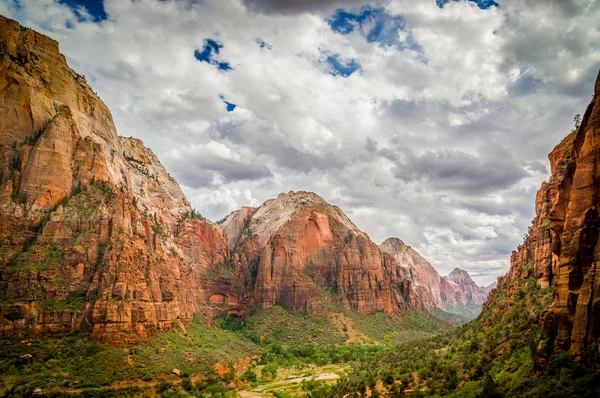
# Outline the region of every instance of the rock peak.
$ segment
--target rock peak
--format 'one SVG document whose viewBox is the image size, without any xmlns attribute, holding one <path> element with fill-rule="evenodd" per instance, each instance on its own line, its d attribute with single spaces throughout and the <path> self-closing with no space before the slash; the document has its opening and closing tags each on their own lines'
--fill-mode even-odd
<svg viewBox="0 0 600 398">
<path fill-rule="evenodd" d="M 456 283 L 459 284 L 463 284 L 468 281 L 472 281 L 472 279 L 467 271 L 464 270 L 460 268 L 456 267 L 457 268 L 454 268 L 452 272 L 450 272 L 446 279 Z"/>
<path fill-rule="evenodd" d="M 382 241 L 382 245 L 389 245 L 401 247 L 406 247 L 410 248 L 410 246 L 405 244 L 402 240 L 396 237 L 388 237 L 383 243 Z"/>
<path fill-rule="evenodd" d="M 284 192 L 280 193 L 274 200 L 302 200 L 315 202 L 329 204 L 321 196 L 313 192 L 309 191 L 293 191 L 293 190 L 286 193 Z"/>
</svg>

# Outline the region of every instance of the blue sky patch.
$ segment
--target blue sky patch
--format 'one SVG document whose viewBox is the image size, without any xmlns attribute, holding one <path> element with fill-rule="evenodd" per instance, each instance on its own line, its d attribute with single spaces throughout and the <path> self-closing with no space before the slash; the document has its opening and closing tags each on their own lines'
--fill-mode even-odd
<svg viewBox="0 0 600 398">
<path fill-rule="evenodd" d="M 226 108 L 228 112 L 232 112 L 236 107 L 238 105 L 228 102 L 229 101 L 224 101 L 225 105 L 226 103 Z"/>
<path fill-rule="evenodd" d="M 227 112 L 232 112 L 237 106 L 236 104 L 226 101 L 224 96 L 223 95 L 219 95 L 219 98 L 224 102 L 226 106 Z"/>
<path fill-rule="evenodd" d="M 272 45 L 265 41 L 259 37 L 257 37 L 256 40 L 256 42 L 262 50 L 263 49 L 272 50 Z"/>
<path fill-rule="evenodd" d="M 394 46 L 401 50 L 408 48 L 422 53 L 422 47 L 412 39 L 410 28 L 403 17 L 399 15 L 391 15 L 383 8 L 374 8 L 369 5 L 360 9 L 359 13 L 352 13 L 342 9 L 338 9 L 327 21 L 333 31 L 344 35 L 352 33 L 356 30 L 360 32 L 369 43 L 377 43 L 387 46 Z M 400 40 L 399 33 L 403 31 L 403 40 Z"/>
<path fill-rule="evenodd" d="M 85 19 L 80 12 L 81 8 L 85 8 L 92 17 L 94 22 L 99 22 L 107 19 L 107 15 L 104 8 L 103 0 L 59 0 L 59 3 L 67 6 L 72 9 L 78 18 L 79 22 L 83 22 Z"/>
<path fill-rule="evenodd" d="M 467 0 L 469 1 L 476 4 L 480 9 L 487 9 L 493 7 L 499 7 L 499 5 L 496 1 L 492 0 Z M 436 5 L 437 3 L 438 7 L 443 8 L 443 6 L 451 1 L 460 1 L 458 0 L 436 0 Z"/>
<path fill-rule="evenodd" d="M 212 58 L 214 54 L 219 54 L 221 48 L 223 48 L 223 45 L 216 41 L 212 39 L 205 39 L 203 49 L 201 50 L 196 49 L 194 52 L 194 57 L 199 61 L 208 63 L 217 66 L 219 70 L 226 71 L 233 69 L 228 62 L 218 61 Z"/>
<path fill-rule="evenodd" d="M 358 70 L 360 70 L 360 65 L 353 59 L 346 61 L 341 60 L 339 54 L 334 54 L 336 55 L 331 55 L 326 58 L 329 68 L 329 73 L 334 76 L 341 76 L 345 78 L 349 77 L 351 75 Z"/>
</svg>

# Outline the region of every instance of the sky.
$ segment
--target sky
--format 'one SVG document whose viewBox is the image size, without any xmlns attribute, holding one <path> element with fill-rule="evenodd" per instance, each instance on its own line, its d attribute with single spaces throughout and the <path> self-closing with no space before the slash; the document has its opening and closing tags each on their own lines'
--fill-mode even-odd
<svg viewBox="0 0 600 398">
<path fill-rule="evenodd" d="M 330 203 L 340 206 L 356 225 L 378 243 L 391 236 L 398 237 L 416 249 L 444 275 L 456 267 L 466 269 L 479 284 L 489 284 L 508 270 L 510 254 L 522 240 L 534 215 L 534 199 L 541 182 L 549 177 L 547 154 L 572 130 L 574 114 L 585 112 L 600 65 L 600 0 L 377 0 L 370 2 L 355 0 L 0 0 L 0 13 L 57 40 L 71 67 L 86 78 L 111 110 L 119 135 L 138 137 L 155 152 L 170 174 L 177 179 L 193 206 L 209 219 L 217 220 L 241 206 L 256 206 L 282 192 L 303 190 L 316 192 Z"/>
</svg>

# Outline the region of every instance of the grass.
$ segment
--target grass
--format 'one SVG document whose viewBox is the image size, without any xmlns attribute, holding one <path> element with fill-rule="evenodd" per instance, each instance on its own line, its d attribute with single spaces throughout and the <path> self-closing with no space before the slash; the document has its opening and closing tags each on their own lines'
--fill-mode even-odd
<svg viewBox="0 0 600 398">
<path fill-rule="evenodd" d="M 289 346 L 315 344 L 321 346 L 326 346 L 343 343 L 347 338 L 339 331 L 327 317 L 314 315 L 305 313 L 297 313 L 288 311 L 279 306 L 275 306 L 250 317 L 244 322 L 247 332 L 259 337 L 262 341 L 271 342 L 276 342 L 283 346 Z"/>
<path fill-rule="evenodd" d="M 336 397 L 370 392 L 371 396 L 382 394 L 398 396 L 406 389 L 412 390 L 410 396 L 463 397 L 536 397 L 599 396 L 600 374 L 582 367 L 560 354 L 553 356 L 544 367 L 538 361 L 538 348 L 540 340 L 540 315 L 549 306 L 553 293 L 553 286 L 542 290 L 533 277 L 516 281 L 517 292 L 509 294 L 504 286 L 499 287 L 483 313 L 475 320 L 458 328 L 423 339 L 408 342 L 368 357 L 358 363 L 349 374 L 334 385 L 317 387 L 311 396 L 320 397 Z"/>
<path fill-rule="evenodd" d="M 401 315 L 393 315 L 378 311 L 370 314 L 360 314 L 350 311 L 344 313 L 347 318 L 351 319 L 356 330 L 371 339 L 372 343 L 381 343 L 392 345 L 423 338 L 431 336 L 441 331 L 447 330 L 452 327 L 447 323 L 430 314 L 415 311 L 406 313 Z"/>
<path fill-rule="evenodd" d="M 204 319 L 196 318 L 185 332 L 177 331 L 157 333 L 149 342 L 123 347 L 118 347 L 91 341 L 88 334 L 82 333 L 67 334 L 48 339 L 3 338 L 0 343 L 0 393 L 8 391 L 14 386 L 25 388 L 41 388 L 45 390 L 56 387 L 72 389 L 107 387 L 114 383 L 135 380 L 149 381 L 154 379 L 175 378 L 171 373 L 174 368 L 179 369 L 183 375 L 193 375 L 200 379 L 215 378 L 214 364 L 221 363 L 226 367 L 243 359 L 254 356 L 260 356 L 262 349 L 239 334 L 208 325 Z M 29 362 L 20 357 L 27 354 L 31 355 L 33 359 Z"/>
<path fill-rule="evenodd" d="M 250 366 L 259 375 L 258 384 L 269 383 L 270 377 L 263 377 L 261 368 L 278 368 L 278 375 L 290 375 L 291 369 L 300 376 L 314 374 L 316 367 L 332 366 L 329 371 L 337 371 L 344 376 L 349 363 L 356 367 L 391 351 L 391 345 L 399 341 L 407 341 L 430 334 L 449 325 L 426 314 L 412 313 L 400 318 L 379 312 L 368 315 L 363 315 L 347 312 L 345 316 L 352 321 L 355 328 L 368 337 L 367 344 L 344 344 L 348 336 L 333 323 L 331 317 L 289 312 L 280 307 L 274 307 L 242 320 L 230 318 L 215 319 L 211 325 L 199 315 L 184 329 L 156 333 L 148 342 L 125 346 L 115 346 L 91 341 L 86 333 L 67 334 L 48 339 L 5 338 L 0 340 L 0 393 L 15 390 L 21 393 L 37 388 L 47 391 L 53 388 L 59 391 L 82 391 L 86 394 L 131 396 L 142 392 L 116 389 L 134 387 L 158 392 L 162 396 L 180 396 L 186 390 L 195 394 L 212 394 L 216 396 L 226 396 L 243 383 L 240 378 L 245 367 Z M 43 304 L 48 308 L 78 308 L 86 303 L 82 296 L 60 300 L 46 300 Z M 304 395 L 332 383 L 328 382 L 287 386 L 293 390 L 286 392 L 275 389 L 274 393 Z M 181 373 L 181 378 L 170 373 L 177 368 Z M 31 360 L 24 359 L 26 354 L 31 355 Z"/>
<path fill-rule="evenodd" d="M 11 260 L 11 265 L 20 271 L 34 271 L 39 273 L 47 267 L 56 265 L 61 261 L 62 255 L 62 251 L 54 245 L 50 245 L 49 247 L 45 247 L 37 245 L 32 245 L 24 251 Z"/>
<path fill-rule="evenodd" d="M 70 297 L 65 299 L 48 299 L 44 300 L 43 306 L 47 309 L 77 309 L 85 307 L 86 301 L 84 297 Z"/>
</svg>

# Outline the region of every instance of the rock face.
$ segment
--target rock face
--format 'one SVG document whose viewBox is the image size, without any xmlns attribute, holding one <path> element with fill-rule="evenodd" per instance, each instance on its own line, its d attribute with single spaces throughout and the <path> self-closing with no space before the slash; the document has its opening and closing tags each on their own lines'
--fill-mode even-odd
<svg viewBox="0 0 600 398">
<path fill-rule="evenodd" d="M 222 225 L 226 233 L 228 242 L 229 248 L 234 248 L 238 243 L 244 231 L 247 227 L 250 220 L 254 214 L 255 210 L 254 208 L 247 207 L 243 207 L 239 210 L 235 211 L 228 215 Z"/>
<path fill-rule="evenodd" d="M 226 296 L 230 286 L 207 277 L 217 265 L 225 262 L 229 255 L 227 240 L 221 228 L 204 221 L 191 219 L 191 207 L 177 184 L 166 172 L 154 154 L 137 139 L 118 137 L 109 110 L 81 77 L 69 68 L 55 41 L 21 26 L 14 21 L 0 17 L 0 267 L 0 336 L 22 332 L 44 334 L 91 327 L 95 339 L 103 340 L 144 337 L 149 330 L 167 328 L 206 309 L 204 305 L 222 294 L 226 302 L 236 302 L 237 298 Z"/>
<path fill-rule="evenodd" d="M 479 287 L 471 278 L 467 272 L 459 268 L 455 268 L 449 275 L 443 278 L 452 286 L 454 292 L 455 302 L 468 305 L 481 305 L 487 298 L 487 293 L 484 287 Z"/>
<path fill-rule="evenodd" d="M 567 352 L 571 357 L 584 361 L 597 354 L 597 344 L 600 338 L 600 281 L 597 270 L 597 264 L 600 258 L 600 247 L 599 242 L 600 221 L 598 214 L 600 202 L 600 74 L 596 82 L 594 96 L 584 115 L 580 126 L 555 147 L 549 156 L 552 176 L 548 182 L 544 182 L 536 197 L 536 214 L 525 240 L 511 256 L 511 267 L 509 273 L 499 280 L 497 289 L 490 294 L 490 303 L 498 295 L 513 295 L 518 289 L 519 281 L 532 277 L 536 278 L 540 287 L 554 286 L 554 295 L 550 307 L 541 317 L 543 327 L 540 345 L 540 356 L 542 361 L 554 351 Z"/>
<path fill-rule="evenodd" d="M 594 96 L 583 117 L 580 127 L 550 154 L 553 179 L 546 187 L 542 187 L 542 196 L 550 202 L 548 218 L 549 222 L 551 255 L 537 265 L 534 260 L 534 274 L 544 283 L 548 283 L 555 279 L 556 294 L 551 308 L 544 318 L 544 339 L 558 349 L 568 351 L 571 356 L 581 359 L 588 358 L 592 345 L 597 344 L 600 337 L 600 277 L 598 277 L 597 266 L 600 256 L 599 234 L 600 226 L 598 211 L 600 204 L 600 141 L 600 74 L 596 82 Z M 544 246 L 543 254 L 548 251 Z"/>
<path fill-rule="evenodd" d="M 448 277 L 441 277 L 435 268 L 413 249 L 397 238 L 389 238 L 380 245 L 382 251 L 391 255 L 396 260 L 396 264 L 402 275 L 411 282 L 412 292 L 410 296 L 412 306 L 428 308 L 444 308 L 468 305 L 481 305 L 487 299 L 487 293 L 472 280 L 466 271 L 456 268 Z"/>
<path fill-rule="evenodd" d="M 279 304 L 291 310 L 319 312 L 321 303 L 334 302 L 361 312 L 404 310 L 417 301 L 411 297 L 412 286 L 390 255 L 381 252 L 368 236 L 357 229 L 338 207 L 331 206 L 315 194 L 291 191 L 263 204 L 259 210 L 244 208 L 229 215 L 221 226 L 197 218 L 177 183 L 166 172 L 155 155 L 137 139 L 118 137 L 109 110 L 81 76 L 70 70 L 55 41 L 0 16 L 0 335 L 27 333 L 42 335 L 89 328 L 94 339 L 127 341 L 146 337 L 152 330 L 170 328 L 192 318 L 196 313 L 244 315 L 250 304 L 263 308 Z"/>
<path fill-rule="evenodd" d="M 368 236 L 356 228 L 340 209 L 327 203 L 316 194 L 307 192 L 289 192 L 266 202 L 253 214 L 233 252 L 233 268 L 237 270 L 250 269 L 242 284 L 252 284 L 254 292 L 253 299 L 259 307 L 266 308 L 277 304 L 294 311 L 318 312 L 320 303 L 332 300 L 359 312 L 370 312 L 378 310 L 392 312 L 407 308 L 406 299 L 409 295 L 409 285 L 402 275 L 397 274 L 394 259 L 380 251 L 377 245 L 370 240 Z M 226 230 L 231 225 L 238 225 L 241 214 L 233 213 L 225 222 Z"/>
</svg>

